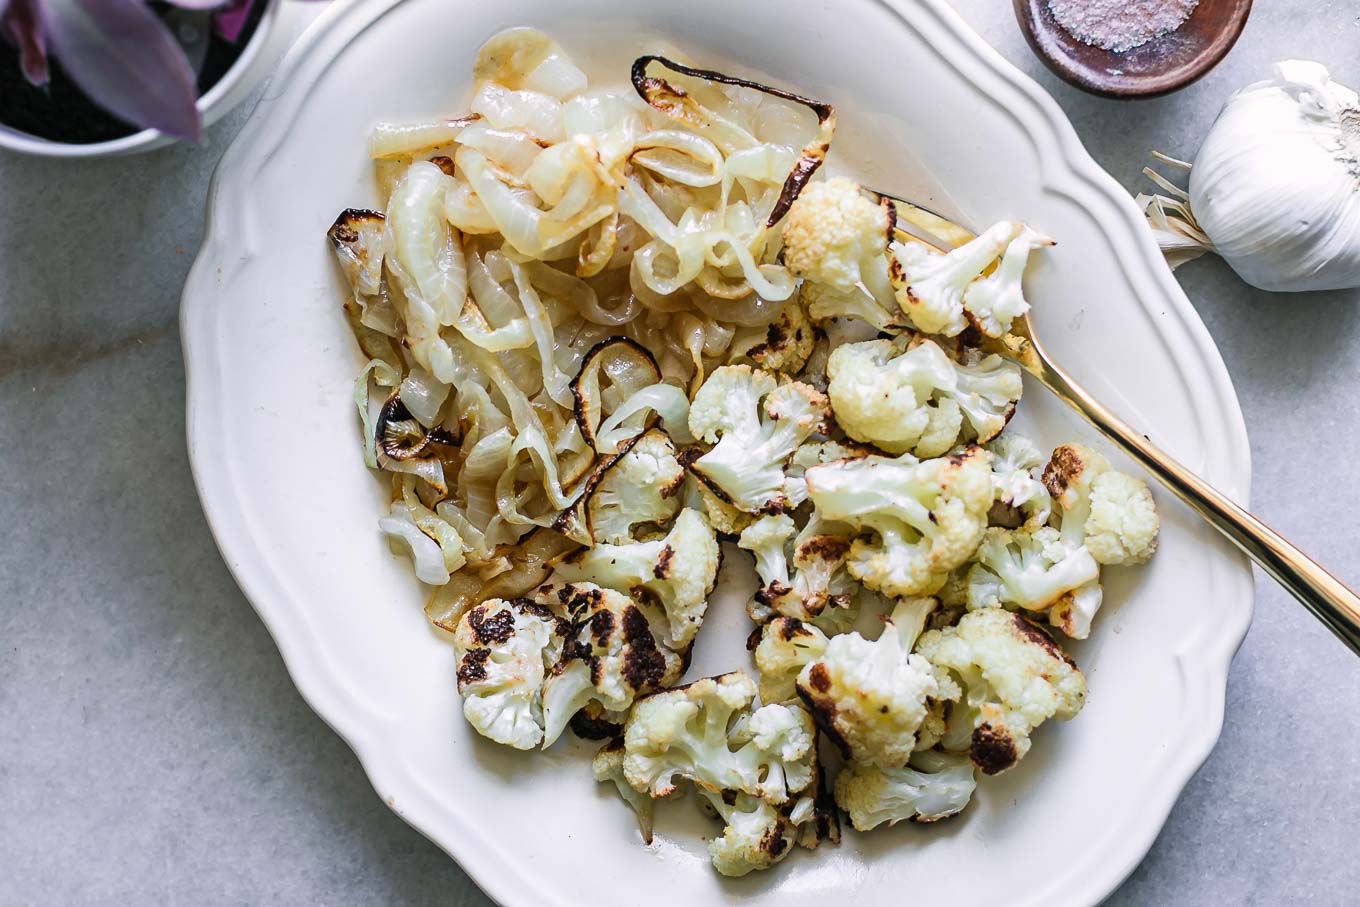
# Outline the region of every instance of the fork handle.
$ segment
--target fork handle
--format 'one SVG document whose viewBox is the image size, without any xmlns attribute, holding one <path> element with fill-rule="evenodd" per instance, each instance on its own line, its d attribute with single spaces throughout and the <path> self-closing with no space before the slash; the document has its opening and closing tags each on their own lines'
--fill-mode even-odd
<svg viewBox="0 0 1360 907">
<path fill-rule="evenodd" d="M 1281 585 L 1355 653 L 1360 656 L 1360 596 L 1274 530 L 1157 447 L 1095 399 L 1059 367 L 1041 358 L 1039 363 L 1025 363 L 1025 368 L 1046 386 L 1151 473 L 1177 497 L 1219 531 Z"/>
</svg>

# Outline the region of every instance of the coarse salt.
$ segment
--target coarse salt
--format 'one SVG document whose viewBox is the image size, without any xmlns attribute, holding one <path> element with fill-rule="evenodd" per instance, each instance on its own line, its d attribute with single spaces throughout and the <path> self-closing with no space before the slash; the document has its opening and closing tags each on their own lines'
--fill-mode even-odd
<svg viewBox="0 0 1360 907">
<path fill-rule="evenodd" d="M 1198 0 L 1048 0 L 1048 6 L 1058 24 L 1083 43 L 1115 52 L 1125 52 L 1175 30 L 1183 24 L 1198 4 Z"/>
</svg>

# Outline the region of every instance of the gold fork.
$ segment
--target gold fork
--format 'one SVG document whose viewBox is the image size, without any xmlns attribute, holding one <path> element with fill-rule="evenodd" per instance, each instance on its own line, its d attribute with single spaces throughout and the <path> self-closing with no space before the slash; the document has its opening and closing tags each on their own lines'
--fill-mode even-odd
<svg viewBox="0 0 1360 907">
<path fill-rule="evenodd" d="M 1285 538 L 1149 441 L 1101 403 L 1050 358 L 1041 343 L 1029 311 L 1019 321 L 1013 335 L 996 344 L 996 352 L 1011 359 L 1141 465 L 1191 509 L 1200 515 L 1295 597 L 1355 653 L 1360 655 L 1360 597 Z M 971 240 L 974 234 L 934 211 L 898 197 L 872 189 L 869 194 L 894 202 L 900 223 L 910 224 L 929 236 L 910 234 L 915 239 L 927 242 L 943 252 Z"/>
</svg>

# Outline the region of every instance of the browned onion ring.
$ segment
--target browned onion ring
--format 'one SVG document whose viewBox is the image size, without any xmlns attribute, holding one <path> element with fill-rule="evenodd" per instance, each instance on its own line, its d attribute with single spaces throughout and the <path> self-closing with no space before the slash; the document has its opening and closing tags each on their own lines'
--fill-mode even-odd
<svg viewBox="0 0 1360 907">
<path fill-rule="evenodd" d="M 674 119 L 685 121 L 690 119 L 686 109 L 693 102 L 688 93 L 663 79 L 646 75 L 647 66 L 654 61 L 669 70 L 691 77 L 748 88 L 808 107 L 817 115 L 819 127 L 818 135 L 803 148 L 797 161 L 783 185 L 781 193 L 766 222 L 766 227 L 771 227 L 781 219 L 826 157 L 835 131 L 835 114 L 832 105 L 777 88 L 710 70 L 689 67 L 659 55 L 650 54 L 637 57 L 631 68 L 631 81 L 637 93 L 649 105 Z"/>
</svg>

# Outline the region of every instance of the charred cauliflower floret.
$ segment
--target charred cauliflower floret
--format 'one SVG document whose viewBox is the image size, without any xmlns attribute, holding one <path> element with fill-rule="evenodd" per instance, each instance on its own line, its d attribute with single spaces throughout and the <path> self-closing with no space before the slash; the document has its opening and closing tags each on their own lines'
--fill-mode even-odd
<svg viewBox="0 0 1360 907">
<path fill-rule="evenodd" d="M 759 627 L 759 639 L 753 653 L 759 679 L 759 696 L 763 703 L 785 702 L 797 698 L 796 680 L 803 669 L 825 653 L 828 642 L 828 636 L 817 627 L 789 617 L 777 617 Z"/>
<path fill-rule="evenodd" d="M 783 261 L 794 275 L 842 291 L 850 291 L 859 284 L 874 280 L 864 271 L 886 267 L 885 254 L 893 226 L 890 210 L 866 197 L 852 180 L 834 178 L 807 185 L 790 208 L 783 227 Z"/>
<path fill-rule="evenodd" d="M 708 850 L 712 864 L 720 874 L 730 877 L 741 877 L 753 871 L 768 869 L 786 857 L 791 851 L 797 839 L 797 825 L 790 820 L 787 809 L 774 806 L 764 799 L 739 792 L 714 792 L 699 786 L 700 793 L 724 825 L 723 833 L 709 840 Z"/>
<path fill-rule="evenodd" d="M 882 301 L 862 287 L 855 287 L 849 290 L 839 290 L 823 284 L 805 282 L 801 288 L 801 297 L 806 307 L 809 319 L 815 324 L 822 326 L 836 319 L 846 319 L 863 322 L 873 327 L 878 333 L 899 333 L 908 327 L 906 315 L 901 311 L 890 291 L 885 293 Z"/>
<path fill-rule="evenodd" d="M 707 806 L 724 824 L 723 834 L 709 841 L 708 849 L 713 866 L 721 874 L 734 877 L 769 868 L 787 856 L 794 842 L 807 849 L 815 849 L 824 841 L 840 843 L 839 815 L 830 791 L 824 789 L 819 765 L 814 765 L 814 781 L 806 791 L 782 805 L 774 806 L 764 799 L 737 791 L 714 792 L 702 787 L 696 788 Z"/>
<path fill-rule="evenodd" d="M 1063 535 L 1075 539 L 1079 534 L 1097 563 L 1129 565 L 1146 562 L 1156 550 L 1159 521 L 1150 491 L 1144 481 L 1112 469 L 1104 456 L 1083 445 L 1067 444 L 1055 449 L 1043 474 L 1043 482 L 1061 508 Z"/>
<path fill-rule="evenodd" d="M 724 537 L 735 537 L 756 519 L 756 515 L 739 510 L 718 496 L 706 483 L 690 474 L 686 486 L 691 489 L 692 496 L 699 509 L 706 515 L 715 532 Z"/>
<path fill-rule="evenodd" d="M 508 601 L 493 599 L 470 608 L 458 622 L 453 641 L 457 662 L 457 681 L 465 718 L 477 732 L 496 742 L 524 750 L 536 748 L 543 739 L 542 688 L 549 669 L 559 661 L 570 627 L 546 608 L 526 600 Z"/>
<path fill-rule="evenodd" d="M 946 253 L 940 253 L 919 242 L 894 243 L 892 247 L 891 273 L 899 305 L 920 331 L 954 337 L 969 326 L 963 298 L 974 282 L 1002 253 L 1021 232 L 1022 224 L 1000 221 L 971 241 Z"/>
<path fill-rule="evenodd" d="M 718 573 L 720 552 L 715 534 L 702 514 L 686 507 L 677 517 L 669 534 L 658 540 L 618 545 L 602 544 L 570 554 L 556 565 L 556 578 L 573 583 L 585 582 L 626 593 L 660 606 L 669 622 L 665 644 L 678 651 L 687 647 L 693 639 L 702 621 Z"/>
<path fill-rule="evenodd" d="M 855 763 L 847 764 L 837 776 L 835 784 L 835 802 L 847 813 L 854 828 L 859 831 L 868 831 L 886 823 L 890 826 L 904 820 L 919 823 L 929 823 L 957 814 L 967 806 L 976 787 L 975 769 L 968 756 L 930 751 L 914 753 L 910 763 L 903 767 L 885 768 Z"/>
<path fill-rule="evenodd" d="M 1085 549 L 1098 564 L 1135 564 L 1144 562 L 1155 552 L 1159 521 L 1149 488 L 1140 480 L 1112 469 L 1105 457 L 1081 444 L 1067 444 L 1055 449 L 1043 473 L 1043 482 L 1059 508 L 1061 542 L 1070 550 Z M 1050 623 L 1072 638 L 1086 639 L 1104 596 L 1097 577 L 1048 609 Z"/>
<path fill-rule="evenodd" d="M 1031 748 L 1031 733 L 1047 719 L 1067 720 L 1077 715 L 1084 703 L 1086 687 L 1082 672 L 1050 636 L 1018 614 L 994 607 L 965 614 L 955 626 L 924 633 L 916 649 L 939 670 L 947 671 L 963 691 L 962 700 L 952 707 L 949 722 L 958 725 L 960 736 L 972 727 L 967 747 L 973 762 L 984 774 L 997 774 L 1015 765 Z"/>
<path fill-rule="evenodd" d="M 743 531 L 738 540 L 739 546 L 752 552 L 755 558 L 757 574 L 761 582 L 747 610 L 753 620 L 762 621 L 776 614 L 811 621 L 829 608 L 849 608 L 854 589 L 845 566 L 851 543 L 849 538 L 827 531 L 823 523 L 814 516 L 802 531 L 797 531 L 793 520 L 784 513 L 761 518 Z"/>
<path fill-rule="evenodd" d="M 671 794 L 678 779 L 686 779 L 712 792 L 738 791 L 780 806 L 811 786 L 816 775 L 816 729 L 810 716 L 798 705 L 769 704 L 750 710 L 758 688 L 746 674 L 737 672 L 696 681 L 686 686 L 653 694 L 637 701 L 625 727 L 624 773 L 633 789 L 658 797 Z"/>
<path fill-rule="evenodd" d="M 967 604 L 970 609 L 1008 605 L 1034 612 L 1044 612 L 1099 580 L 1099 566 L 1084 546 L 1073 547 L 1065 543 L 1058 531 L 1048 526 L 1032 531 L 989 528 L 976 555 L 977 562 L 967 573 Z"/>
<path fill-rule="evenodd" d="M 732 340 L 731 361 L 736 362 L 748 360 L 758 367 L 770 371 L 791 375 L 799 373 L 807 362 L 814 348 L 815 332 L 798 300 L 792 298 L 786 302 L 777 318 L 769 324 L 739 329 Z"/>
<path fill-rule="evenodd" d="M 811 467 L 806 474 L 810 497 L 820 517 L 874 533 L 875 538 L 858 538 L 850 547 L 848 571 L 866 586 L 890 596 L 932 595 L 945 581 L 949 572 L 970 559 L 982 537 L 992 499 L 990 453 L 973 446 L 962 453 L 925 461 L 906 456 L 896 459 L 874 456 Z"/>
<path fill-rule="evenodd" d="M 604 471 L 599 482 L 591 492 L 586 508 L 591 536 L 596 543 L 621 544 L 631 541 L 634 527 L 651 523 L 662 524 L 674 517 L 679 507 L 679 488 L 685 474 L 675 455 L 675 449 L 668 437 L 659 429 L 652 429 L 642 435 Z"/>
<path fill-rule="evenodd" d="M 626 594 L 589 584 L 568 585 L 559 591 L 559 599 L 572 626 L 560 662 L 555 665 L 543 685 L 542 709 L 544 730 L 543 747 L 550 746 L 559 737 L 573 716 L 592 700 L 599 702 L 606 710 L 626 710 L 639 695 L 676 683 L 684 669 L 681 656 L 657 642 L 646 614 Z"/>
<path fill-rule="evenodd" d="M 1023 227 L 1009 243 L 1002 254 L 1000 262 L 992 274 L 975 280 L 963 294 L 964 313 L 969 322 L 984 335 L 999 338 L 1009 332 L 1015 319 L 1024 315 L 1031 308 L 1022 293 L 1022 278 L 1031 253 L 1036 248 L 1054 245 L 1053 241 L 1027 227 Z"/>
<path fill-rule="evenodd" d="M 751 514 L 780 509 L 786 505 L 784 468 L 798 447 L 813 433 L 826 433 L 830 413 L 824 395 L 807 385 L 791 381 L 780 384 L 771 373 L 741 365 L 719 367 L 708 377 L 693 398 L 688 423 L 694 435 L 714 447 L 689 461 L 687 466 L 717 494 L 738 509 Z"/>
<path fill-rule="evenodd" d="M 917 732 L 927 717 L 928 700 L 939 692 L 935 671 L 925 658 L 909 653 L 927 615 L 938 604 L 932 599 L 906 599 L 897 605 L 878 639 L 871 642 L 855 632 L 829 638 L 822 654 L 805 666 L 797 677 L 796 690 L 823 730 L 849 761 L 888 768 L 902 767 L 917 746 Z"/>
<path fill-rule="evenodd" d="M 938 456 L 952 448 L 967 428 L 967 435 L 985 443 L 1000 433 L 1012 415 L 1023 390 L 1019 367 L 992 354 L 972 364 L 955 363 L 935 342 L 925 340 L 903 352 L 890 340 L 876 340 L 842 345 L 831 354 L 828 364 L 828 396 L 837 422 L 850 437 L 894 453 L 910 452 L 923 457 Z"/>
<path fill-rule="evenodd" d="M 1052 511 L 1052 501 L 1039 476 L 1046 459 L 1032 441 L 1009 431 L 984 445 L 993 455 L 992 471 L 994 503 L 990 518 L 991 524 L 1011 528 L 1037 529 L 1047 524 Z"/>
</svg>

